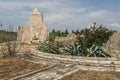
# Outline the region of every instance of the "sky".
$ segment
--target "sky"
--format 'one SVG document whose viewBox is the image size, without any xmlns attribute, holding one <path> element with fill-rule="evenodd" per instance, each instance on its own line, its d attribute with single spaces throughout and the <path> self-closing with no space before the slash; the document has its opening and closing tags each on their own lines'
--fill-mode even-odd
<svg viewBox="0 0 120 80">
<path fill-rule="evenodd" d="M 7 26 L 9 25 L 14 26 L 14 30 L 17 30 L 17 26 L 21 26 L 25 24 L 29 21 L 29 16 L 31 12 L 32 12 L 34 8 L 39 8 L 40 12 L 42 13 L 44 22 L 48 25 L 49 29 L 50 30 L 54 29 L 59 30 L 63 30 L 68 29 L 69 31 L 74 30 L 86 28 L 87 26 L 93 24 L 91 23 L 96 22 L 99 26 L 99 24 L 103 24 L 109 28 L 115 30 L 120 31 L 120 0 L 0 0 L 0 24 L 6 25 Z"/>
</svg>

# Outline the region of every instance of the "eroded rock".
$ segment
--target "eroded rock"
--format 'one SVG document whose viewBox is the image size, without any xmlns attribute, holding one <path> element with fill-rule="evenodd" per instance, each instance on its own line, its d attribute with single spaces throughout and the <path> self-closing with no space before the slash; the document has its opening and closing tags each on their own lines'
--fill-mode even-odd
<svg viewBox="0 0 120 80">
<path fill-rule="evenodd" d="M 113 57 L 120 58 L 120 33 L 114 33 L 110 38 L 106 44 L 105 43 L 105 47 L 106 51 L 110 53 Z"/>
<path fill-rule="evenodd" d="M 40 14 L 39 9 L 35 8 L 31 14 L 30 15 L 30 21 L 28 23 L 21 27 L 18 27 L 18 32 L 17 39 L 19 42 L 31 44 L 36 43 L 34 44 L 39 44 L 41 42 L 45 41 L 48 36 L 48 29 L 47 25 L 43 22 L 43 17 L 41 13 Z"/>
</svg>

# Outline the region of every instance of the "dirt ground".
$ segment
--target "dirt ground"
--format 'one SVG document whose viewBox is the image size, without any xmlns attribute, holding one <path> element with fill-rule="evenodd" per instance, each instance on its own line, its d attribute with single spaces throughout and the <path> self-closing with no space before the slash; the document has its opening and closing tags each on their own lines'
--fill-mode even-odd
<svg viewBox="0 0 120 80">
<path fill-rule="evenodd" d="M 120 72 L 116 73 L 118 72 L 105 72 L 91 71 L 81 71 L 83 70 L 79 71 L 73 74 L 63 78 L 62 80 L 120 80 Z"/>
<path fill-rule="evenodd" d="M 0 59 L 0 80 L 8 80 L 14 77 L 25 74 L 31 72 L 36 71 L 34 70 L 39 70 L 46 67 L 48 65 L 36 64 L 25 60 L 25 59 L 17 57 L 13 57 L 13 58 Z"/>
</svg>

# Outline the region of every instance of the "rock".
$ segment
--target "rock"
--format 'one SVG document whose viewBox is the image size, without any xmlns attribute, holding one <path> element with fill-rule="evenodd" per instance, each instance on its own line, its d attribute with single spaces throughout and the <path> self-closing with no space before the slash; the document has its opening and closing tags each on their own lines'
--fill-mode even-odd
<svg viewBox="0 0 120 80">
<path fill-rule="evenodd" d="M 69 33 L 67 37 L 56 37 L 55 40 L 56 42 L 60 42 L 64 44 L 65 45 L 73 45 L 76 40 L 76 36 L 77 37 L 75 34 L 71 33 L 70 34 Z"/>
<path fill-rule="evenodd" d="M 109 52 L 112 56 L 113 57 L 120 58 L 120 33 L 114 33 L 110 38 L 106 44 L 105 43 L 105 48 L 107 52 Z"/>
<path fill-rule="evenodd" d="M 17 39 L 18 41 L 24 43 L 33 44 L 35 44 L 33 43 L 38 44 L 42 42 L 45 41 L 48 36 L 48 29 L 47 25 L 43 22 L 43 17 L 41 13 L 40 14 L 39 9 L 35 8 L 31 14 L 30 17 L 30 21 L 28 23 L 21 27 L 18 27 Z"/>
</svg>

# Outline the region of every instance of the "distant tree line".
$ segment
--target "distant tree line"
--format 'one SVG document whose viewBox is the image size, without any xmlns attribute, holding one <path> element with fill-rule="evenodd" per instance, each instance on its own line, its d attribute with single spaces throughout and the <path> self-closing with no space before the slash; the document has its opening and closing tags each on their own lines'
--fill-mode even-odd
<svg viewBox="0 0 120 80">
<path fill-rule="evenodd" d="M 69 33 L 67 28 L 65 31 L 62 31 L 53 29 L 49 34 L 49 40 L 54 42 L 55 38 L 58 37 L 67 37 L 67 36 Z"/>
<path fill-rule="evenodd" d="M 66 37 L 69 33 L 67 28 L 65 31 L 63 31 L 57 30 L 53 29 L 52 32 L 51 31 L 49 35 L 61 37 Z"/>
</svg>

